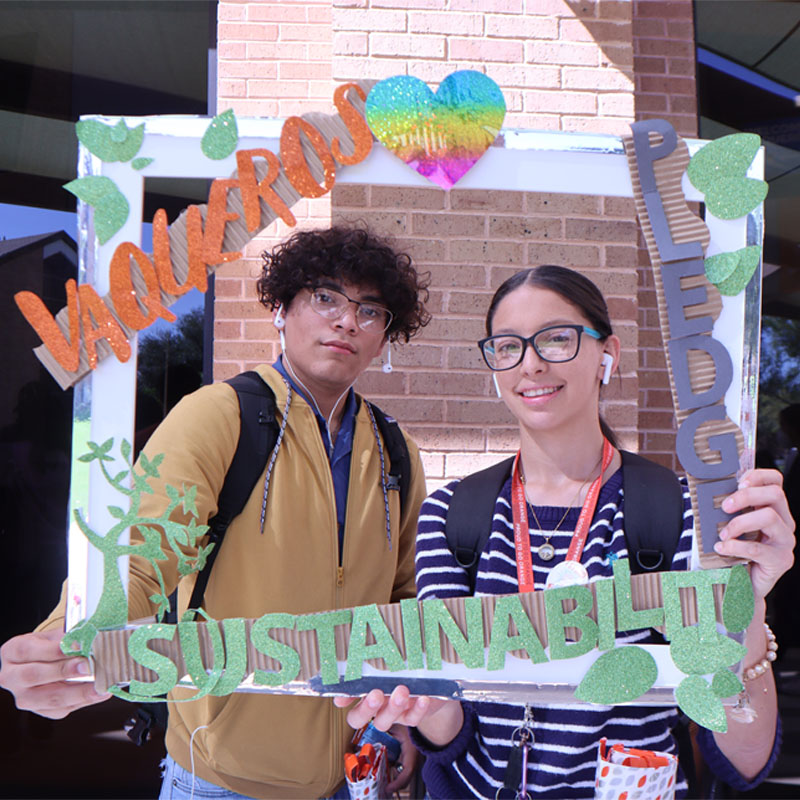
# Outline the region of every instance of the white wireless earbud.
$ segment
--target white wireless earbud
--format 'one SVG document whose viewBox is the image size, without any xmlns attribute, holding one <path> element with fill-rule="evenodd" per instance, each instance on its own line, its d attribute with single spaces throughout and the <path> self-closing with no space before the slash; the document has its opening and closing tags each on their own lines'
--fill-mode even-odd
<svg viewBox="0 0 800 800">
<path fill-rule="evenodd" d="M 385 360 L 382 366 L 382 372 L 386 374 L 392 373 L 393 369 L 391 361 L 391 346 L 387 344 L 387 348 Z"/>
<path fill-rule="evenodd" d="M 604 353 L 601 364 L 604 366 L 604 373 L 601 382 L 605 385 L 609 384 L 612 370 L 614 363 L 614 359 L 612 355 L 608 353 Z"/>
<path fill-rule="evenodd" d="M 278 330 L 282 353 L 285 352 L 285 338 L 284 331 L 285 325 L 284 308 L 282 303 L 278 308 L 273 320 L 274 327 Z"/>
<path fill-rule="evenodd" d="M 497 379 L 497 375 L 496 373 L 492 373 L 492 377 L 496 393 L 498 398 L 502 397 L 501 393 Z"/>
</svg>

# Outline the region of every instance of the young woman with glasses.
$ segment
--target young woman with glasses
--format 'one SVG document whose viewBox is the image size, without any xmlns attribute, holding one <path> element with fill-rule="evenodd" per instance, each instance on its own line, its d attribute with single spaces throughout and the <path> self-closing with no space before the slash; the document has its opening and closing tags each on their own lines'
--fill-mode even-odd
<svg viewBox="0 0 800 800">
<path fill-rule="evenodd" d="M 626 557 L 624 493 L 620 452 L 599 411 L 601 387 L 619 363 L 620 343 L 612 331 L 606 304 L 597 287 L 577 272 L 557 266 L 543 266 L 517 273 L 500 287 L 491 301 L 486 320 L 487 337 L 478 342 L 500 397 L 519 423 L 520 450 L 512 471 L 497 497 L 490 538 L 479 560 L 475 594 L 509 594 L 525 589 L 517 565 L 519 558 L 530 559 L 531 589 L 540 590 L 565 580 L 575 582 L 612 577 L 612 560 Z M 387 698 L 375 689 L 350 711 L 348 721 L 356 727 L 371 716 L 381 729 L 397 721 L 416 727 L 416 742 L 427 758 L 423 774 L 430 797 L 594 797 L 598 739 L 651 750 L 675 752 L 673 730 L 679 715 L 674 707 L 555 705 L 532 705 L 527 709 L 532 742 L 524 775 L 514 745 L 526 715 L 526 705 L 485 702 L 463 703 L 410 695 L 404 686 Z M 742 476 L 738 490 L 724 502 L 728 513 L 750 508 L 732 520 L 722 532 L 718 553 L 750 559 L 757 610 L 746 636 L 745 668 L 761 663 L 769 651 L 764 622 L 764 598 L 792 562 L 793 528 L 778 472 L 757 469 Z M 731 717 L 726 735 L 700 730 L 699 745 L 711 770 L 736 789 L 745 790 L 764 778 L 776 757 L 777 702 L 771 669 L 747 684 L 756 719 L 748 725 Z M 468 595 L 468 576 L 450 551 L 445 538 L 445 520 L 456 481 L 432 494 L 421 508 L 416 559 L 418 599 Z M 674 571 L 689 568 L 693 527 L 688 491 L 684 485 L 684 530 L 671 566 Z M 617 645 L 656 641 L 653 630 L 618 634 Z M 739 541 L 742 532 L 761 531 L 756 542 Z M 681 774 L 676 796 L 685 796 L 688 782 Z"/>
</svg>

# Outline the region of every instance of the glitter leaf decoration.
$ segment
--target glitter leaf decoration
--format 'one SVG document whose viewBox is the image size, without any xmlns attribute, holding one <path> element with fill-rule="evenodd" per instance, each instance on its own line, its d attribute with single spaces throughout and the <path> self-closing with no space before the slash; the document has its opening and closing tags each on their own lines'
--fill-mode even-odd
<svg viewBox="0 0 800 800">
<path fill-rule="evenodd" d="M 93 220 L 95 232 L 100 243 L 105 244 L 125 223 L 128 217 L 130 209 L 126 198 L 110 178 L 102 176 L 88 176 L 71 181 L 63 187 L 84 202 L 93 207 L 94 211 Z"/>
<path fill-rule="evenodd" d="M 739 251 L 720 253 L 706 258 L 704 262 L 705 274 L 709 281 L 716 285 L 728 279 L 735 271 L 739 264 Z"/>
<path fill-rule="evenodd" d="M 220 160 L 226 158 L 235 151 L 238 143 L 238 127 L 233 109 L 229 109 L 213 118 L 201 141 L 202 152 L 211 160 Z"/>
<path fill-rule="evenodd" d="M 744 290 L 758 267 L 761 255 L 761 246 L 749 246 L 736 251 L 732 254 L 736 259 L 736 266 L 730 275 L 725 279 L 715 283 L 721 294 L 728 296 L 736 296 Z"/>
<path fill-rule="evenodd" d="M 765 181 L 747 177 L 746 172 L 759 149 L 762 140 L 757 134 L 740 133 L 726 136 L 708 143 L 693 156 L 687 169 L 687 174 L 691 183 L 704 194 L 707 208 L 716 217 L 727 220 L 743 217 L 758 206 L 767 195 L 768 186 Z"/>
<path fill-rule="evenodd" d="M 732 696 L 737 694 L 743 690 L 743 685 L 737 676 L 728 669 L 723 669 L 716 673 L 713 678 L 711 686 L 713 693 L 718 697 L 723 698 Z"/>
<path fill-rule="evenodd" d="M 724 707 L 706 680 L 699 675 L 689 675 L 675 688 L 675 695 L 676 701 L 681 710 L 691 719 L 703 727 L 723 733 L 727 731 L 727 721 Z"/>
<path fill-rule="evenodd" d="M 695 626 L 680 629 L 675 632 L 670 643 L 670 654 L 675 665 L 683 672 L 690 675 L 699 675 L 712 674 L 725 667 L 733 665 L 746 655 L 747 649 L 736 641 L 724 635 L 716 633 L 709 639 L 705 639 L 700 636 L 700 628 Z"/>
<path fill-rule="evenodd" d="M 131 165 L 135 170 L 139 170 L 143 169 L 153 162 L 155 160 L 152 158 L 146 157 L 134 158 Z"/>
<path fill-rule="evenodd" d="M 747 247 L 731 252 L 719 253 L 704 260 L 706 278 L 717 287 L 723 295 L 734 296 L 744 290 L 752 277 L 759 264 L 761 253 L 761 247 L 756 245 Z"/>
<path fill-rule="evenodd" d="M 130 130 L 124 119 L 121 119 L 114 127 L 95 120 L 88 120 L 76 122 L 76 130 L 79 141 L 93 154 L 105 162 L 125 162 L 131 160 L 138 152 L 142 145 L 144 134 L 144 123 Z"/>
<path fill-rule="evenodd" d="M 657 679 L 658 668 L 651 654 L 645 649 L 635 646 L 625 646 L 608 651 L 598 658 L 590 668 L 575 691 L 575 697 L 585 702 L 607 705 L 612 705 L 631 701 L 641 696 L 651 688 Z"/>
<path fill-rule="evenodd" d="M 115 440 L 109 439 L 101 444 L 87 442 L 88 452 L 77 459 L 84 463 L 96 462 L 105 480 L 120 494 L 128 499 L 127 508 L 112 505 L 107 508 L 112 517 L 118 521 L 104 535 L 94 531 L 78 509 L 74 513 L 75 522 L 91 544 L 103 554 L 103 588 L 95 611 L 89 619 L 79 624 L 62 639 L 61 649 L 67 654 L 88 655 L 95 631 L 122 627 L 127 622 L 128 602 L 119 572 L 118 558 L 133 555 L 148 559 L 157 578 L 160 590 L 150 597 L 157 609 L 157 617 L 162 618 L 170 606 L 166 585 L 158 562 L 166 559 L 162 545 L 164 538 L 177 559 L 178 572 L 182 575 L 201 570 L 214 544 L 201 547 L 197 544 L 208 529 L 208 525 L 198 525 L 195 515 L 186 524 L 170 518 L 179 506 L 194 509 L 194 491 L 179 492 L 172 487 L 167 487 L 168 504 L 158 517 L 144 517 L 139 514 L 142 495 L 154 493 L 150 482 L 159 477 L 158 468 L 164 454 L 159 454 L 150 459 L 142 453 L 135 467 L 132 463 L 132 447 L 124 439 L 119 451 L 127 468 L 112 475 L 108 467 L 116 460 L 110 455 Z M 121 537 L 132 525 L 137 527 L 142 541 L 125 544 Z M 186 547 L 197 548 L 194 556 L 186 555 Z M 71 650 L 76 641 L 80 650 Z"/>
<path fill-rule="evenodd" d="M 740 632 L 745 630 L 752 619 L 754 611 L 754 595 L 751 581 L 747 567 L 743 564 L 735 564 L 732 569 L 729 580 L 726 587 L 722 605 L 722 619 L 726 629 L 731 632 Z"/>
<path fill-rule="evenodd" d="M 447 75 L 434 95 L 424 82 L 411 76 L 396 76 L 381 81 L 373 87 L 366 101 L 366 121 L 377 139 L 399 158 L 429 180 L 448 191 L 481 158 L 500 132 L 505 115 L 506 107 L 502 91 L 492 79 L 482 73 L 471 70 L 460 70 Z"/>
</svg>

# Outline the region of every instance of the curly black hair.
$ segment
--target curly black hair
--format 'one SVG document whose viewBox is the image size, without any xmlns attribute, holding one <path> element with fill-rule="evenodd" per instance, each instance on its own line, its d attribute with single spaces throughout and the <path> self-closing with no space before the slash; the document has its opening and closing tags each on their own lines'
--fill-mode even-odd
<svg viewBox="0 0 800 800">
<path fill-rule="evenodd" d="M 407 254 L 398 252 L 385 240 L 363 227 L 337 225 L 330 228 L 298 231 L 271 251 L 262 253 L 262 272 L 257 284 L 259 301 L 267 308 L 274 309 L 282 305 L 287 308 L 300 290 L 316 284 L 323 276 L 356 285 L 374 287 L 394 316 L 386 336 L 391 341 L 407 341 L 431 320 L 424 304 L 428 298 L 429 276 L 418 274 Z"/>
</svg>

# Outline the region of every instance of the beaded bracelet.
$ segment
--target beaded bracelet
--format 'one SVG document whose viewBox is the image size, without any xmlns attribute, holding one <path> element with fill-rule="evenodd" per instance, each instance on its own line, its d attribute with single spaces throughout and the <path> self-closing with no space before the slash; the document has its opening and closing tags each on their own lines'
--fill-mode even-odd
<svg viewBox="0 0 800 800">
<path fill-rule="evenodd" d="M 775 635 L 769 626 L 765 622 L 764 624 L 767 641 L 767 649 L 764 657 L 753 666 L 744 670 L 742 677 L 743 682 L 751 681 L 766 673 L 771 666 L 771 663 L 776 660 L 778 647 Z"/>
</svg>

